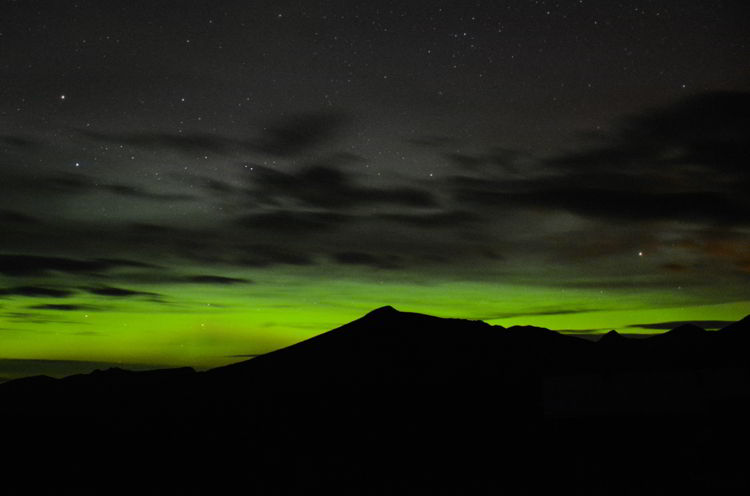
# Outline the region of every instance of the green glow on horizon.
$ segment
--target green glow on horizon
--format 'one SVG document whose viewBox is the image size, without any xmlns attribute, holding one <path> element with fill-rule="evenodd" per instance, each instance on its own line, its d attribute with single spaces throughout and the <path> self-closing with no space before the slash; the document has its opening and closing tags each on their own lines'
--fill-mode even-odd
<svg viewBox="0 0 750 496">
<path fill-rule="evenodd" d="M 648 330 L 628 327 L 636 324 L 689 320 L 737 320 L 750 313 L 750 301 L 708 303 L 704 295 L 653 289 L 608 291 L 585 289 L 565 289 L 519 284 L 503 284 L 487 281 L 401 282 L 394 276 L 378 280 L 312 275 L 301 270 L 240 275 L 257 281 L 253 284 L 214 286 L 191 284 L 130 285 L 140 291 L 163 294 L 157 302 L 145 296 L 108 298 L 81 292 L 69 298 L 7 297 L 1 300 L 0 327 L 0 358 L 97 361 L 127 364 L 151 364 L 155 366 L 190 366 L 206 368 L 243 360 L 238 356 L 263 353 L 292 344 L 349 322 L 380 306 L 391 305 L 400 310 L 441 316 L 482 320 L 498 325 L 535 325 L 561 330 L 586 330 L 590 332 L 605 332 L 611 329 L 633 333 L 654 333 Z M 77 305 L 75 310 L 31 309 L 33 305 Z"/>
</svg>

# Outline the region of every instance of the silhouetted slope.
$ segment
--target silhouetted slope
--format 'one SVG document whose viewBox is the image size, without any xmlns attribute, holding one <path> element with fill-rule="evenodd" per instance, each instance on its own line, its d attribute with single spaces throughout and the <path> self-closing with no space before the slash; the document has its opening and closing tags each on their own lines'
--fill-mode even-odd
<svg viewBox="0 0 750 496">
<path fill-rule="evenodd" d="M 491 326 L 481 321 L 440 318 L 416 313 L 400 312 L 389 306 L 372 311 L 358 320 L 289 347 L 250 360 L 207 371 L 208 376 L 241 375 L 252 378 L 271 371 L 276 381 L 284 377 L 292 381 L 309 382 L 315 380 L 324 380 L 336 382 L 420 381 L 437 382 L 462 378 L 497 377 L 514 367 L 562 372 L 591 367 L 592 343 L 542 328 L 526 326 L 517 326 L 507 329 L 500 326 Z M 305 374 L 296 374 L 304 369 Z"/>
<path fill-rule="evenodd" d="M 476 321 L 437 318 L 383 307 L 343 326 L 272 353 L 200 374 L 189 368 L 142 372 L 113 369 L 56 380 L 39 376 L 0 384 L 0 419 L 8 427 L 3 446 L 20 460 L 6 471 L 21 482 L 5 484 L 23 494 L 97 493 L 116 480 L 134 494 L 215 494 L 233 492 L 237 486 L 250 493 L 412 494 L 416 493 L 527 494 L 663 494 L 697 489 L 709 493 L 745 488 L 744 468 L 721 454 L 750 442 L 746 417 L 750 412 L 749 317 L 714 333 L 688 325 L 648 339 L 629 339 L 611 332 L 595 343 L 536 327 L 515 326 L 508 329 Z M 65 457 L 40 458 L 39 453 L 51 453 L 65 446 Z"/>
<path fill-rule="evenodd" d="M 599 338 L 597 342 L 601 345 L 612 346 L 617 346 L 624 342 L 626 338 L 614 330 L 612 330 L 607 333 Z"/>
<path fill-rule="evenodd" d="M 343 383 L 355 382 L 438 381 L 469 373 L 496 373 L 504 329 L 478 321 L 439 318 L 420 314 L 399 312 L 391 307 L 382 307 L 353 322 L 296 344 L 249 360 L 208 371 L 207 375 L 213 378 L 239 376 L 256 381 L 268 379 L 275 382 L 283 380 L 306 385 L 316 381 Z"/>
<path fill-rule="evenodd" d="M 747 353 L 750 346 L 750 316 L 716 331 L 717 341 L 725 351 L 733 351 L 732 356 L 736 357 L 740 360 L 742 356 L 747 361 Z"/>
<path fill-rule="evenodd" d="M 734 333 L 738 334 L 742 333 L 746 333 L 750 332 L 750 314 L 742 319 L 734 323 L 730 324 L 723 328 L 718 331 L 722 335 Z M 746 338 L 750 339 L 750 336 L 745 335 Z"/>
</svg>

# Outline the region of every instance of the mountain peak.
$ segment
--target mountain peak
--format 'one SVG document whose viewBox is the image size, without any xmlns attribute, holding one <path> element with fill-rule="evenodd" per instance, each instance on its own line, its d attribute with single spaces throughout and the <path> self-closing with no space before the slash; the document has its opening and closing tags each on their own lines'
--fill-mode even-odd
<svg viewBox="0 0 750 496">
<path fill-rule="evenodd" d="M 719 332 L 725 333 L 729 332 L 730 333 L 735 333 L 741 330 L 746 331 L 750 328 L 750 314 L 742 319 L 737 321 L 722 328 Z M 747 332 L 742 332 L 744 334 Z"/>
<path fill-rule="evenodd" d="M 390 305 L 387 305 L 382 307 L 377 308 L 369 312 L 366 316 L 383 316 L 394 315 L 400 313 L 400 312 Z"/>
<path fill-rule="evenodd" d="M 651 339 L 654 343 L 675 343 L 680 342 L 684 343 L 689 342 L 695 343 L 703 339 L 708 335 L 708 331 L 700 327 L 693 324 L 684 324 L 663 333 L 654 335 Z"/>
<path fill-rule="evenodd" d="M 695 336 L 704 334 L 706 332 L 705 329 L 693 324 L 683 324 L 671 330 L 666 333 L 674 336 Z"/>
<path fill-rule="evenodd" d="M 627 338 L 625 338 L 615 330 L 611 330 L 599 338 L 598 342 L 604 344 L 618 343 L 623 341 Z"/>
</svg>

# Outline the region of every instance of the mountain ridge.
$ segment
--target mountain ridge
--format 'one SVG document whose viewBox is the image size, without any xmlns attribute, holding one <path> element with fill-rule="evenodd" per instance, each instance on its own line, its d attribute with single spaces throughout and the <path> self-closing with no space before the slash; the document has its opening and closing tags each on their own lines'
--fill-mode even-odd
<svg viewBox="0 0 750 496">
<path fill-rule="evenodd" d="M 686 328 L 660 339 L 629 339 L 610 332 L 598 343 L 531 326 L 500 327 L 480 321 L 446 319 L 381 307 L 354 321 L 291 346 L 258 357 L 203 372 L 182 368 L 137 372 L 115 368 L 58 379 L 35 377 L 0 384 L 0 421 L 6 425 L 3 448 L 17 456 L 4 467 L 9 494 L 82 494 L 99 494 L 116 481 L 131 494 L 230 494 L 239 486 L 259 494 L 335 493 L 340 494 L 541 494 L 668 494 L 697 488 L 709 494 L 720 493 L 719 483 L 733 490 L 746 489 L 745 466 L 726 459 L 734 445 L 750 444 L 750 362 L 747 351 L 750 319 L 744 319 L 717 332 Z M 42 456 L 66 446 L 64 457 Z M 622 472 L 636 458 L 640 466 Z"/>
<path fill-rule="evenodd" d="M 372 310 L 355 320 L 294 344 L 245 360 L 209 369 L 201 373 L 214 374 L 221 371 L 248 367 L 250 363 L 257 363 L 286 354 L 294 353 L 315 344 L 328 341 L 337 336 L 352 330 L 369 333 L 368 338 L 373 339 L 377 334 L 375 327 L 380 328 L 380 332 L 394 326 L 405 324 L 397 320 L 407 319 L 425 325 L 429 323 L 449 323 L 465 326 L 475 326 L 480 329 L 516 334 L 519 339 L 526 339 L 530 341 L 541 336 L 546 336 L 558 343 L 564 342 L 585 341 L 583 337 L 531 325 L 516 325 L 506 328 L 502 326 L 489 324 L 481 320 L 454 318 L 443 318 L 421 313 L 400 311 L 389 304 Z M 737 334 L 734 338 L 750 343 L 750 331 L 741 335 L 738 331 L 750 329 L 750 315 L 743 318 L 716 331 L 708 331 L 698 326 L 690 324 L 683 324 L 662 333 L 634 340 L 613 330 L 601 335 L 594 343 L 611 346 L 623 346 L 636 341 L 655 346 L 663 341 L 683 346 L 688 342 L 695 344 L 703 338 L 707 343 L 716 334 Z M 179 367 L 160 369 L 133 371 L 116 367 L 105 369 L 111 377 L 120 373 L 139 374 L 141 378 L 153 375 L 175 373 L 170 371 L 190 370 L 195 371 L 192 367 Z M 87 374 L 77 374 L 57 379 L 44 375 L 28 376 L 0 383 L 0 394 L 4 385 L 20 381 L 24 382 L 67 379 L 76 377 L 102 374 L 102 370 L 97 369 Z M 391 344 L 395 336 L 390 336 Z"/>
</svg>

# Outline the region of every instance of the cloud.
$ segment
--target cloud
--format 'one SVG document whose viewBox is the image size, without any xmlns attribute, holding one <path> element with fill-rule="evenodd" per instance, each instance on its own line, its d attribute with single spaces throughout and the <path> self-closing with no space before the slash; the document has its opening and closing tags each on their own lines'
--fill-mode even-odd
<svg viewBox="0 0 750 496">
<path fill-rule="evenodd" d="M 441 136 L 419 140 L 453 175 L 436 174 L 428 183 L 403 175 L 368 176 L 361 157 L 326 148 L 344 129 L 346 118 L 338 114 L 304 114 L 269 124 L 258 136 L 239 139 L 211 134 L 183 135 L 140 133 L 87 135 L 92 140 L 184 153 L 206 152 L 274 155 L 265 165 L 237 167 L 238 156 L 225 168 L 205 168 L 198 173 L 165 174 L 157 189 L 130 184 L 130 175 L 94 176 L 42 173 L 32 180 L 27 174 L 10 175 L 0 170 L 0 195 L 8 193 L 0 207 L 5 255 L 0 255 L 0 275 L 29 278 L 64 273 L 97 280 L 75 281 L 78 288 L 113 288 L 104 296 L 125 298 L 148 294 L 129 284 L 233 284 L 234 277 L 222 279 L 226 267 L 238 269 L 294 265 L 333 264 L 420 271 L 425 264 L 459 277 L 476 277 L 480 266 L 518 281 L 520 263 L 527 264 L 530 284 L 586 284 L 599 288 L 624 283 L 607 262 L 620 261 L 645 246 L 674 246 L 649 259 L 652 280 L 672 278 L 682 268 L 681 278 L 695 278 L 702 257 L 720 258 L 737 271 L 750 271 L 750 263 L 743 253 L 743 228 L 750 220 L 750 203 L 739 187 L 747 173 L 734 162 L 737 150 L 743 150 L 746 121 L 733 115 L 717 123 L 729 110 L 746 115 L 745 94 L 712 94 L 687 100 L 626 119 L 598 141 L 550 158 L 536 158 L 520 151 L 490 146 L 478 151 Z M 568 283 L 531 274 L 543 264 L 563 264 L 597 262 L 586 282 L 566 273 Z M 673 226 L 695 225 L 739 232 L 739 240 L 714 237 L 727 243 L 712 242 L 697 236 L 690 245 Z M 83 203 L 97 191 L 109 215 L 123 203 L 113 196 L 133 199 L 133 204 L 110 216 L 81 214 Z M 175 205 L 186 209 L 156 210 L 149 201 L 187 201 L 193 198 L 207 202 Z M 190 280 L 196 262 L 213 278 Z M 29 280 L 7 285 L 44 287 L 48 283 Z M 149 260 L 165 260 L 166 268 L 148 265 Z M 710 158 L 703 148 L 713 147 L 720 158 Z M 122 260 L 95 258 L 107 252 Z"/>
<path fill-rule="evenodd" d="M 672 262 L 666 263 L 659 266 L 666 271 L 677 273 L 682 273 L 687 271 L 692 268 L 688 265 L 679 263 Z"/>
<path fill-rule="evenodd" d="M 157 186 L 131 184 L 131 175 L 124 171 L 59 173 L 60 168 L 51 166 L 33 177 L 18 169 L 9 184 L 10 173 L 0 171 L 0 196 L 8 193 L 0 207 L 7 229 L 4 233 L 4 255 L 0 262 L 0 274 L 28 278 L 64 273 L 80 276 L 76 284 L 85 290 L 99 288 L 99 278 L 106 276 L 107 287 L 123 287 L 139 293 L 137 283 L 188 283 L 183 276 L 192 264 L 201 263 L 210 274 L 212 267 L 263 268 L 279 265 L 312 265 L 322 260 L 351 266 L 354 259 L 331 254 L 368 253 L 378 258 L 372 266 L 395 266 L 384 258 L 393 252 L 421 263 L 436 259 L 428 253 L 438 240 L 411 240 L 435 231 L 468 225 L 478 219 L 471 211 L 457 212 L 443 208 L 439 191 L 405 178 L 375 178 L 364 174 L 363 157 L 325 147 L 343 130 L 347 119 L 341 114 L 320 113 L 294 116 L 269 124 L 258 136 L 239 139 L 211 134 L 179 136 L 166 133 L 83 133 L 87 139 L 102 144 L 147 148 L 156 151 L 243 153 L 275 154 L 274 166 L 237 167 L 238 156 L 231 160 L 232 173 L 210 176 L 210 167 L 198 173 L 165 173 Z M 169 267 L 112 263 L 93 256 L 106 253 L 134 262 L 164 259 Z M 155 211 L 157 206 L 140 201 L 186 201 L 197 200 L 184 208 L 188 213 L 183 216 L 179 208 Z M 101 203 L 91 216 L 86 209 L 93 198 Z M 8 259 L 29 252 L 38 258 Z M 132 204 L 125 204 L 114 197 L 133 198 Z M 131 293 L 98 295 L 127 298 Z M 455 239 L 444 239 L 447 245 L 454 246 Z M 196 221 L 186 218 L 196 212 Z M 34 280 L 23 285 L 40 285 Z"/>
<path fill-rule="evenodd" d="M 745 232 L 733 229 L 722 229 L 716 226 L 712 226 L 690 233 L 678 243 L 679 246 L 698 256 L 726 263 L 735 271 L 746 275 L 750 273 L 750 236 Z"/>
<path fill-rule="evenodd" d="M 35 324 L 44 325 L 53 324 L 57 325 L 64 324 L 71 324 L 71 321 L 66 320 L 59 318 L 54 318 L 50 317 L 51 314 L 47 312 L 39 312 L 18 311 L 14 312 L 6 312 L 2 314 L 3 318 L 9 322 L 17 323 L 26 325 L 27 324 Z M 76 325 L 80 325 L 82 324 L 76 321 Z"/>
<path fill-rule="evenodd" d="M 360 265 L 378 269 L 394 269 L 399 267 L 399 257 L 391 255 L 377 255 L 370 253 L 349 251 L 334 254 L 333 259 L 340 264 L 349 265 Z"/>
<path fill-rule="evenodd" d="M 750 93 L 721 92 L 703 94 L 627 118 L 610 134 L 602 137 L 599 144 L 538 161 L 519 174 L 501 176 L 480 167 L 492 153 L 474 155 L 451 154 L 447 157 L 463 172 L 447 179 L 446 184 L 457 204 L 479 211 L 516 209 L 571 213 L 588 218 L 624 222 L 678 221 L 731 225 L 748 225 L 750 221 L 750 203 L 746 191 L 750 182 L 745 162 L 750 154 Z M 517 155 L 509 153 L 497 157 L 497 164 L 513 168 Z"/>
<path fill-rule="evenodd" d="M 456 145 L 458 141 L 454 138 L 449 136 L 439 135 L 427 135 L 419 137 L 406 139 L 406 142 L 412 145 L 430 149 L 438 149 Z"/>
<path fill-rule="evenodd" d="M 630 328 L 640 328 L 656 330 L 671 330 L 683 325 L 694 325 L 709 330 L 713 330 L 720 329 L 734 323 L 734 321 L 714 320 L 695 320 L 691 321 L 674 321 L 657 323 L 637 324 L 626 326 Z"/>
<path fill-rule="evenodd" d="M 579 309 L 555 309 L 531 311 L 515 312 L 508 312 L 500 313 L 484 316 L 478 320 L 495 320 L 522 317 L 553 316 L 562 315 L 568 315 L 591 312 L 602 311 L 606 309 L 598 308 L 581 308 Z M 575 331 L 579 333 L 583 331 Z"/>
<path fill-rule="evenodd" d="M 201 284 L 222 285 L 251 284 L 253 282 L 246 279 L 212 275 L 197 275 L 193 276 L 188 276 L 183 279 L 184 282 Z"/>
<path fill-rule="evenodd" d="M 29 309 L 34 310 L 66 311 L 93 311 L 98 310 L 98 307 L 88 305 L 70 304 L 41 304 L 39 305 L 33 305 L 28 307 Z"/>
<path fill-rule="evenodd" d="M 211 194 L 222 197 L 226 196 L 228 194 L 234 194 L 245 193 L 244 189 L 220 180 L 212 178 L 207 178 L 197 178 L 197 183 Z"/>
<path fill-rule="evenodd" d="M 609 329 L 606 328 L 596 328 L 592 329 L 555 329 L 555 331 L 562 334 L 566 334 L 576 336 L 583 338 L 588 338 L 592 339 L 596 338 L 600 338 L 599 334 Z"/>
<path fill-rule="evenodd" d="M 109 264 L 114 267 L 128 267 L 135 268 L 154 269 L 158 269 L 159 266 L 149 263 L 138 261 L 116 258 L 98 258 L 96 260 L 102 263 Z"/>
<path fill-rule="evenodd" d="M 26 136 L 16 135 L 0 135 L 0 146 L 9 147 L 17 149 L 28 149 L 37 147 L 41 145 L 41 142 L 35 139 Z"/>
<path fill-rule="evenodd" d="M 341 128 L 345 121 L 343 115 L 332 113 L 310 113 L 296 115 L 266 126 L 255 146 L 258 151 L 272 155 L 285 156 L 294 156 L 310 150 L 316 146 L 332 139 Z"/>
<path fill-rule="evenodd" d="M 0 274 L 15 277 L 44 275 L 54 272 L 61 272 L 71 274 L 92 274 L 120 267 L 152 267 L 144 263 L 115 259 L 104 259 L 84 260 L 68 258 L 25 255 L 0 255 Z"/>
<path fill-rule="evenodd" d="M 107 133 L 80 131 L 81 136 L 98 143 L 121 145 L 159 152 L 168 151 L 191 155 L 216 154 L 241 154 L 252 152 L 282 157 L 294 157 L 306 152 L 310 152 L 317 147 L 332 140 L 343 127 L 347 120 L 343 114 L 326 112 L 312 112 L 293 115 L 265 125 L 257 138 L 245 137 L 240 138 L 209 133 L 173 133 L 157 132 Z"/>
<path fill-rule="evenodd" d="M 521 168 L 533 163 L 532 157 L 527 153 L 517 150 L 498 147 L 494 147 L 485 153 L 475 154 L 470 154 L 452 151 L 444 153 L 443 156 L 447 161 L 460 169 L 471 171 L 483 169 L 487 171 L 495 172 L 518 173 Z"/>
<path fill-rule="evenodd" d="M 193 228 L 141 223 L 87 222 L 73 220 L 51 221 L 36 225 L 6 225 L 3 234 L 5 249 L 13 252 L 0 255 L 0 274 L 22 278 L 46 276 L 59 272 L 86 277 L 107 277 L 111 280 L 144 282 L 148 279 L 152 284 L 185 282 L 182 275 L 169 273 L 182 265 L 199 263 L 208 267 L 216 264 L 243 267 L 268 267 L 279 264 L 308 265 L 313 263 L 311 247 L 303 244 L 298 245 L 290 243 L 292 239 L 301 240 L 303 235 L 316 235 L 318 231 L 347 221 L 347 217 L 333 213 L 284 211 L 260 211 L 255 214 L 215 219 L 213 224 Z M 83 259 L 63 256 L 21 255 L 24 251 L 38 251 L 43 249 L 52 254 L 79 253 L 111 253 L 119 257 Z M 165 259 L 169 267 L 158 267 L 146 261 Z M 126 270 L 130 279 L 119 279 Z M 148 271 L 150 278 L 138 279 Z M 88 284 L 92 289 L 100 284 Z M 27 285 L 40 285 L 30 281 Z"/>
<path fill-rule="evenodd" d="M 225 153 L 232 149 L 239 148 L 246 148 L 247 143 L 243 141 L 206 133 L 202 134 L 197 133 L 187 134 L 165 133 L 124 133 L 118 134 L 96 133 L 85 131 L 80 134 L 94 141 L 111 144 L 113 143 L 160 151 L 169 150 L 191 154 L 218 153 Z"/>
<path fill-rule="evenodd" d="M 138 199 L 158 201 L 183 201 L 194 200 L 196 196 L 180 193 L 156 193 L 137 185 L 114 182 L 104 182 L 81 173 L 53 173 L 31 177 L 8 173 L 0 173 L 0 194 L 6 197 L 16 197 L 30 194 L 37 195 L 43 193 L 49 197 L 54 198 L 69 195 L 80 195 L 102 193 L 107 193 L 118 196 Z M 4 210 L 8 216 L 9 211 Z"/>
<path fill-rule="evenodd" d="M 480 215 L 474 212 L 466 211 L 439 211 L 433 212 L 408 214 L 396 213 L 387 213 L 378 215 L 378 218 L 391 222 L 411 227 L 424 228 L 426 229 L 463 227 L 467 225 L 473 225 L 481 221 Z"/>
<path fill-rule="evenodd" d="M 566 211 L 587 217 L 627 221 L 678 220 L 729 223 L 750 223 L 750 204 L 729 199 L 723 193 L 711 191 L 659 192 L 613 189 L 610 183 L 603 183 L 597 188 L 554 186 L 556 178 L 541 180 L 499 182 L 483 185 L 482 189 L 462 189 L 457 191 L 456 198 L 463 203 L 472 204 L 482 207 L 518 207 Z M 560 178 L 561 183 L 568 182 Z"/>
<path fill-rule="evenodd" d="M 149 200 L 160 201 L 187 201 L 194 200 L 197 198 L 192 195 L 176 193 L 154 193 L 141 188 L 130 185 L 116 184 L 106 184 L 98 187 L 99 190 L 126 197 Z"/>
<path fill-rule="evenodd" d="M 375 187 L 360 185 L 355 180 L 354 175 L 331 163 L 317 163 L 292 172 L 285 172 L 267 167 L 257 167 L 250 178 L 251 195 L 258 203 L 273 206 L 288 204 L 327 209 L 334 209 L 338 210 L 370 205 L 392 205 L 406 207 L 433 207 L 437 205 L 437 201 L 431 192 L 425 190 L 407 186 Z"/>
<path fill-rule="evenodd" d="M 301 247 L 291 247 L 286 245 L 254 244 L 241 247 L 242 256 L 236 259 L 236 263 L 244 266 L 261 267 L 279 264 L 300 266 L 313 265 L 314 261 L 310 252 L 303 252 Z"/>
<path fill-rule="evenodd" d="M 100 296 L 120 298 L 144 296 L 154 297 L 159 295 L 155 293 L 132 290 L 108 286 L 101 286 L 86 289 L 89 293 Z"/>
<path fill-rule="evenodd" d="M 39 224 L 39 221 L 35 218 L 31 216 L 11 210 L 0 210 L 0 223 L 3 225 L 13 224 L 16 225 L 32 225 Z"/>
<path fill-rule="evenodd" d="M 73 291 L 54 288 L 35 286 L 20 286 L 4 289 L 0 289 L 0 297 L 5 296 L 45 297 L 62 298 L 70 296 L 75 293 Z"/>
<path fill-rule="evenodd" d="M 750 150 L 750 144 L 747 139 L 750 134 L 750 93 L 721 91 L 699 94 L 682 100 L 672 105 L 658 108 L 627 118 L 613 135 L 607 138 L 604 146 L 559 157 L 552 162 L 556 164 L 573 168 L 611 166 L 627 167 L 654 166 L 667 167 L 671 165 L 686 164 L 697 165 L 717 171 L 746 173 L 746 160 Z"/>
<path fill-rule="evenodd" d="M 484 158 L 481 156 L 468 155 L 463 153 L 452 152 L 444 154 L 444 157 L 451 163 L 461 168 L 467 168 L 471 169 L 476 168 L 484 164 Z"/>
<path fill-rule="evenodd" d="M 343 214 L 328 212 L 312 212 L 288 210 L 280 210 L 247 215 L 236 219 L 235 224 L 239 227 L 256 229 L 261 231 L 300 234 L 335 228 L 351 220 L 351 216 Z"/>
</svg>

